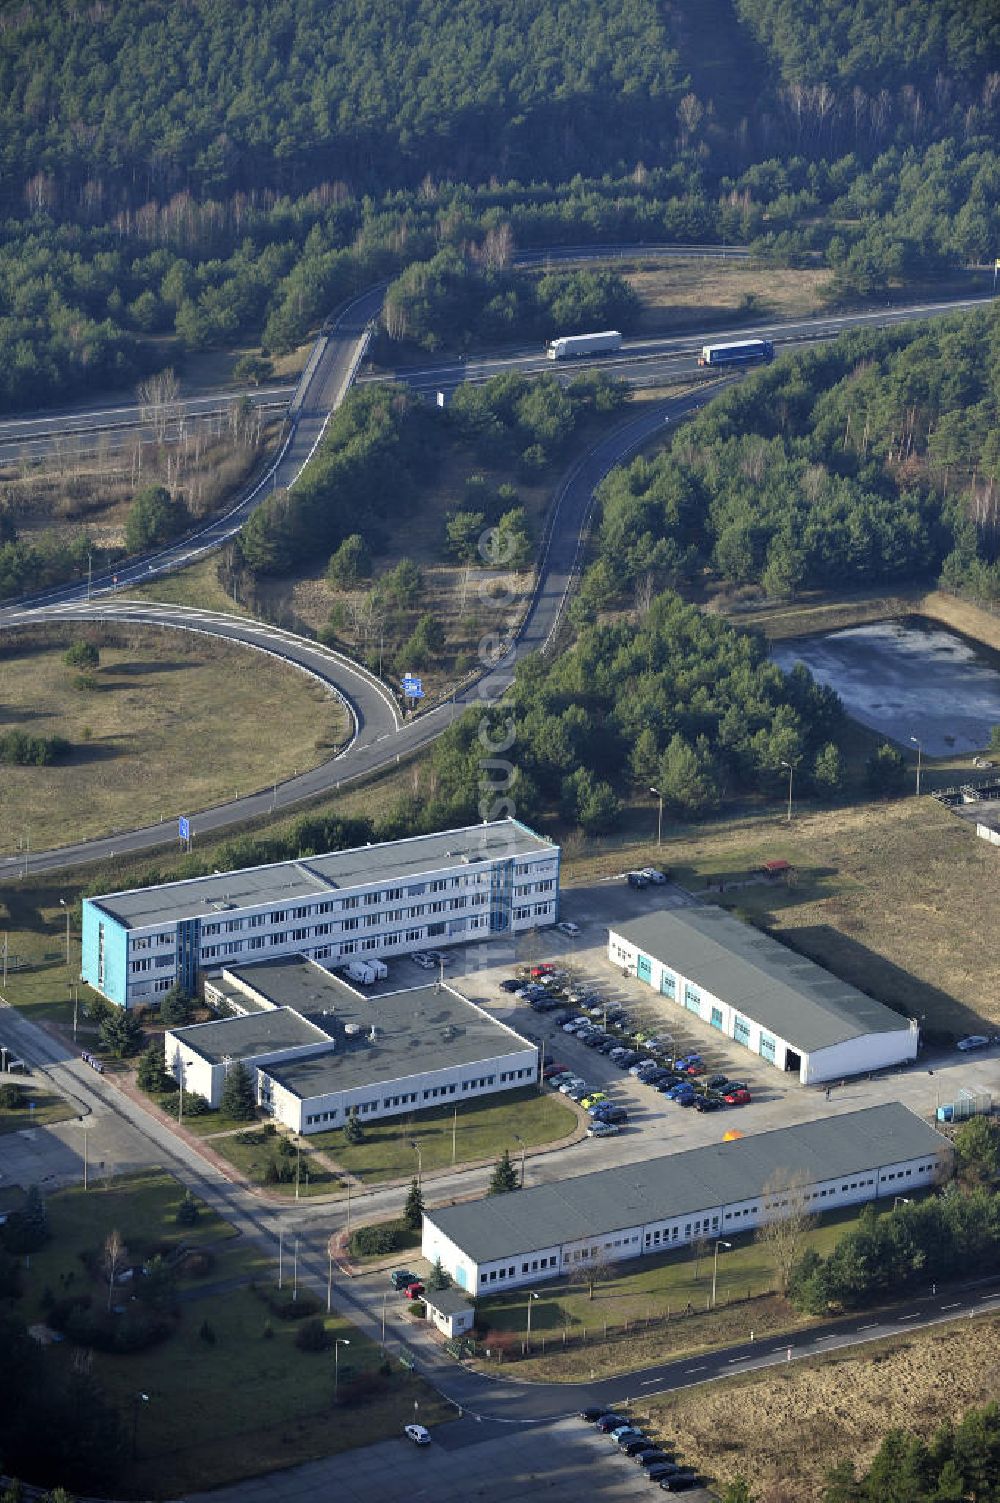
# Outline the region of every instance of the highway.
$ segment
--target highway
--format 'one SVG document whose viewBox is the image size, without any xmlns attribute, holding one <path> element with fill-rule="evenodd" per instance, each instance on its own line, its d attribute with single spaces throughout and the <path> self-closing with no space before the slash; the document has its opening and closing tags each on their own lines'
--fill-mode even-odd
<svg viewBox="0 0 1000 1503">
<path fill-rule="evenodd" d="M 917 319 L 970 310 L 993 302 L 991 297 L 979 297 L 956 300 L 930 302 L 872 311 L 712 330 L 706 333 L 624 341 L 620 352 L 591 361 L 554 362 L 538 346 L 513 349 L 505 355 L 451 360 L 428 366 L 404 367 L 377 374 L 361 374 L 359 382 L 393 379 L 429 397 L 442 390 L 447 396 L 464 383 L 483 383 L 499 375 L 514 373 L 530 376 L 546 371 L 570 379 L 583 367 L 595 365 L 634 386 L 650 386 L 698 372 L 698 357 L 704 344 L 755 338 L 770 339 L 778 352 L 834 338 L 851 329 L 868 328 L 882 329 Z"/>
<path fill-rule="evenodd" d="M 129 588 L 179 568 L 218 548 L 238 531 L 249 514 L 272 489 L 293 485 L 314 451 L 331 416 L 356 377 L 385 291 L 381 285 L 357 297 L 319 337 L 291 401 L 283 440 L 275 459 L 227 512 L 184 539 L 87 583 L 58 587 L 0 609 L 0 630 L 44 621 L 103 620 L 203 632 L 271 653 L 320 679 L 347 704 L 353 720 L 353 737 L 334 759 L 279 785 L 261 789 L 205 811 L 175 810 L 188 816 L 196 839 L 336 791 L 347 783 L 385 768 L 429 744 L 471 704 L 494 702 L 509 684 L 518 655 L 545 649 L 552 640 L 577 567 L 595 487 L 607 472 L 669 423 L 678 421 L 710 399 L 721 383 L 709 381 L 683 396 L 654 403 L 641 415 L 626 420 L 572 467 L 555 495 L 530 606 L 523 622 L 510 621 L 507 636 L 473 682 L 447 702 L 404 722 L 385 687 L 366 671 L 310 641 L 245 618 L 187 608 L 130 602 L 120 598 Z M 768 336 L 787 348 L 831 337 L 851 327 L 880 326 L 971 308 L 991 300 L 977 298 L 729 331 L 744 336 Z M 176 839 L 174 817 L 159 824 L 31 855 L 31 873 L 88 865 L 110 857 L 147 852 Z M 629 341 L 619 357 L 601 360 L 600 367 L 647 382 L 695 372 L 695 352 L 705 340 Z M 503 371 L 552 369 L 554 365 L 536 350 L 492 360 L 459 362 L 405 372 L 409 383 L 419 391 L 449 390 L 466 380 L 484 380 Z M 25 876 L 23 856 L 0 859 L 0 879 Z M 707 339 L 723 341 L 728 331 L 714 331 Z"/>
<path fill-rule="evenodd" d="M 354 724 L 353 737 L 336 757 L 296 777 L 191 816 L 192 838 L 216 833 L 331 792 L 353 780 L 379 770 L 429 744 L 470 705 L 494 702 L 508 687 L 519 655 L 543 649 L 552 640 L 578 563 L 584 527 L 599 479 L 649 438 L 699 406 L 720 383 L 710 388 L 665 401 L 622 423 L 574 466 L 556 493 L 531 601 L 523 623 L 510 622 L 510 638 L 481 668 L 481 676 L 454 697 L 422 715 L 404 721 L 393 698 L 382 683 L 358 665 L 311 640 L 251 619 L 183 607 L 126 601 L 112 594 L 87 601 L 77 586 L 66 598 L 0 610 L 0 625 L 8 628 L 60 621 L 91 620 L 203 632 L 270 653 L 317 678 L 348 705 Z M 112 857 L 154 850 L 176 839 L 175 817 L 154 825 L 29 856 L 29 874 L 81 866 Z M 25 857 L 0 859 L 0 880 L 24 876 Z"/>
</svg>

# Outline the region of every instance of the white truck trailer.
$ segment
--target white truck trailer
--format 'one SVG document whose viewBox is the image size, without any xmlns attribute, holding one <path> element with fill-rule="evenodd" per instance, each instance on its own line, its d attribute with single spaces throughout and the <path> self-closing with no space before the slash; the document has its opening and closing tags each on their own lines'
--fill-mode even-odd
<svg viewBox="0 0 1000 1503">
<path fill-rule="evenodd" d="M 618 331 L 605 331 L 596 333 L 558 337 L 550 341 L 546 346 L 547 358 L 554 360 L 563 360 L 583 357 L 587 355 L 618 350 L 622 344 L 622 334 Z"/>
<path fill-rule="evenodd" d="M 376 959 L 357 959 L 349 961 L 345 968 L 346 977 L 351 980 L 362 985 L 372 985 L 377 981 L 384 980 L 388 974 L 388 969 L 385 963 Z"/>
</svg>

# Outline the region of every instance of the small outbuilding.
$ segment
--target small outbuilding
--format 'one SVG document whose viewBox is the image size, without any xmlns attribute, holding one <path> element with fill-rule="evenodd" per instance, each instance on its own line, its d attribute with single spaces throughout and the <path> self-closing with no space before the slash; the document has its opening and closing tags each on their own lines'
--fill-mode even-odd
<svg viewBox="0 0 1000 1503">
<path fill-rule="evenodd" d="M 474 1308 L 467 1294 L 451 1286 L 442 1290 L 426 1289 L 422 1297 L 427 1311 L 427 1318 L 448 1338 L 454 1338 L 468 1333 L 473 1327 L 475 1316 Z"/>
</svg>

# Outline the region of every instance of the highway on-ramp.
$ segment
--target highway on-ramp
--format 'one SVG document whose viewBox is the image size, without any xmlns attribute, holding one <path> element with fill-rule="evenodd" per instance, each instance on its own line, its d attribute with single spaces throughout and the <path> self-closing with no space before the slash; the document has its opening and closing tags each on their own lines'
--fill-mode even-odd
<svg viewBox="0 0 1000 1503">
<path fill-rule="evenodd" d="M 377 286 L 354 300 L 318 339 L 291 402 L 286 430 L 277 456 L 228 511 L 188 537 L 93 580 L 55 588 L 0 609 L 0 629 L 53 621 L 96 620 L 202 632 L 274 654 L 324 682 L 350 708 L 353 736 L 333 759 L 276 786 L 252 791 L 206 811 L 175 810 L 158 824 L 31 855 L 32 873 L 87 865 L 107 858 L 150 851 L 176 839 L 176 815 L 185 814 L 197 839 L 334 792 L 352 780 L 381 771 L 430 743 L 470 705 L 495 702 L 509 684 L 517 657 L 551 645 L 581 556 L 594 489 L 606 473 L 664 427 L 701 406 L 719 387 L 710 382 L 681 396 L 650 404 L 641 415 L 627 419 L 575 464 L 556 493 L 542 547 L 533 596 L 524 620 L 511 620 L 506 635 L 488 651 L 475 679 L 449 700 L 417 716 L 403 720 L 391 692 L 363 668 L 307 639 L 236 615 L 125 600 L 122 593 L 204 556 L 235 535 L 251 512 L 275 488 L 293 485 L 318 445 L 330 417 L 357 376 L 385 289 Z M 833 337 L 849 328 L 886 325 L 976 307 L 989 299 L 966 299 L 732 331 L 746 337 L 755 333 L 791 347 Z M 601 366 L 641 384 L 694 373 L 699 342 L 690 338 L 631 342 Z M 553 367 L 537 350 L 487 361 L 466 361 L 398 373 L 416 388 L 427 393 L 511 370 L 535 371 Z M 0 879 L 26 874 L 24 856 L 0 860 Z M 717 342 L 728 337 L 722 330 L 704 338 Z"/>
</svg>

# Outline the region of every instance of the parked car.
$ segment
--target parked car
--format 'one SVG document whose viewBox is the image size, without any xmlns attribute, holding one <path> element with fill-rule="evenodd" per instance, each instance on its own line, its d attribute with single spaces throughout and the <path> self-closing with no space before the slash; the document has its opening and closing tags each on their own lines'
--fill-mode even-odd
<svg viewBox="0 0 1000 1503">
<path fill-rule="evenodd" d="M 624 1454 L 628 1456 L 632 1456 L 644 1450 L 652 1448 L 653 1444 L 649 1438 L 640 1434 L 637 1438 L 629 1439 L 619 1442 L 619 1450 Z"/>
<path fill-rule="evenodd" d="M 572 1080 L 573 1078 L 573 1072 L 564 1068 L 558 1071 L 553 1075 L 548 1078 L 548 1084 L 554 1088 L 558 1088 L 562 1084 Z"/>
<path fill-rule="evenodd" d="M 744 1089 L 727 1091 L 724 1098 L 727 1104 L 738 1106 L 750 1104 L 752 1098 L 749 1092 Z"/>
<path fill-rule="evenodd" d="M 407 1299 L 416 1300 L 422 1297 L 425 1292 L 425 1286 L 418 1280 L 416 1280 L 404 1288 Z"/>
<path fill-rule="evenodd" d="M 592 1091 L 583 1099 L 582 1104 L 585 1109 L 589 1109 L 590 1106 L 607 1100 L 607 1093 L 601 1090 Z"/>
<path fill-rule="evenodd" d="M 679 1471 L 672 1474 L 661 1477 L 659 1483 L 660 1490 L 671 1492 L 679 1492 L 691 1489 L 699 1484 L 699 1478 L 696 1473 L 687 1471 Z"/>
<path fill-rule="evenodd" d="M 703 1095 L 701 1096 L 696 1096 L 692 1104 L 696 1110 L 703 1113 L 708 1112 L 710 1113 L 723 1108 L 726 1103 L 721 1097 L 714 1095 Z"/>
<path fill-rule="evenodd" d="M 591 1088 L 585 1083 L 562 1092 L 571 1100 L 579 1104 L 586 1096 Z"/>
<path fill-rule="evenodd" d="M 587 1083 L 580 1077 L 573 1077 L 572 1079 L 562 1084 L 558 1087 L 560 1094 L 569 1095 L 578 1090 L 585 1089 Z"/>
<path fill-rule="evenodd" d="M 631 1065 L 639 1061 L 642 1057 L 638 1050 L 631 1049 L 626 1049 L 619 1062 L 622 1068 L 630 1068 Z"/>
<path fill-rule="evenodd" d="M 431 1444 L 431 1437 L 429 1432 L 424 1426 L 410 1423 L 404 1426 L 404 1433 L 411 1441 L 419 1446 L 425 1446 Z"/>
<path fill-rule="evenodd" d="M 632 1458 L 640 1467 L 657 1467 L 664 1462 L 671 1459 L 658 1445 L 656 1450 L 640 1450 L 639 1455 Z"/>
<path fill-rule="evenodd" d="M 550 975 L 554 973 L 556 968 L 553 964 L 545 962 L 535 965 L 530 968 L 529 974 L 532 979 L 539 979 L 544 976 Z"/>
<path fill-rule="evenodd" d="M 596 1422 L 596 1428 L 603 1433 L 609 1433 L 627 1422 L 627 1417 L 612 1411 L 604 1411 Z"/>
<path fill-rule="evenodd" d="M 607 1412 L 603 1406 L 589 1406 L 579 1412 L 580 1419 L 589 1424 L 594 1424 Z"/>
<path fill-rule="evenodd" d="M 712 1090 L 721 1090 L 730 1084 L 727 1076 L 721 1074 L 717 1074 L 709 1077 L 706 1082 L 707 1089 Z"/>
<path fill-rule="evenodd" d="M 965 1052 L 976 1050 L 987 1047 L 990 1039 L 986 1036 L 973 1034 L 965 1037 L 959 1040 L 956 1046 L 958 1050 Z"/>
<path fill-rule="evenodd" d="M 442 964 L 449 965 L 451 957 L 447 953 L 434 949 L 423 951 L 426 958 L 430 960 L 434 965 Z"/>
<path fill-rule="evenodd" d="M 435 965 L 435 961 L 426 953 L 418 953 L 410 957 L 413 962 L 423 969 L 433 969 Z"/>
<path fill-rule="evenodd" d="M 508 993 L 515 993 L 521 989 L 524 984 L 517 978 L 506 978 L 499 983 L 501 990 Z"/>
<path fill-rule="evenodd" d="M 586 1137 L 591 1138 L 600 1138 L 618 1135 L 621 1127 L 616 1123 L 606 1120 L 596 1119 L 586 1131 Z"/>
<path fill-rule="evenodd" d="M 674 1462 L 666 1461 L 654 1464 L 646 1470 L 646 1474 L 650 1481 L 659 1483 L 664 1478 L 678 1475 L 682 1469 Z"/>
<path fill-rule="evenodd" d="M 389 1276 L 392 1287 L 398 1292 L 410 1287 L 413 1283 L 417 1281 L 417 1276 L 410 1271 L 406 1270 L 393 1270 Z"/>
<path fill-rule="evenodd" d="M 574 938 L 578 936 L 580 932 L 580 926 L 570 921 L 561 921 L 556 927 L 560 932 L 569 937 Z"/>
<path fill-rule="evenodd" d="M 666 883 L 668 879 L 667 875 L 662 870 L 652 867 L 645 867 L 640 869 L 641 875 L 645 876 L 650 883 L 657 885 Z"/>
<path fill-rule="evenodd" d="M 561 1062 L 551 1061 L 543 1067 L 543 1079 L 550 1080 L 555 1076 L 567 1073 L 566 1068 Z"/>
<path fill-rule="evenodd" d="M 641 889 L 648 887 L 649 883 L 649 879 L 640 871 L 628 871 L 627 878 L 627 882 L 630 887 Z"/>
<path fill-rule="evenodd" d="M 623 1439 L 642 1438 L 642 1431 L 630 1424 L 626 1424 L 611 1432 L 610 1431 L 611 1439 L 618 1443 Z"/>
<path fill-rule="evenodd" d="M 626 1125 L 629 1119 L 627 1111 L 622 1107 L 601 1103 L 591 1113 L 595 1120 L 605 1122 L 612 1125 L 621 1126 Z"/>
</svg>

